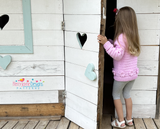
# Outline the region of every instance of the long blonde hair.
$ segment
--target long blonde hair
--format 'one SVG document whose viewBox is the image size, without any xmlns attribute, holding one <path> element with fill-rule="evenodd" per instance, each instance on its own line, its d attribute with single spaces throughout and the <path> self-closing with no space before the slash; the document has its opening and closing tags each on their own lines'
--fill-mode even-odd
<svg viewBox="0 0 160 129">
<path fill-rule="evenodd" d="M 117 15 L 116 14 L 115 21 L 115 30 L 114 41 L 119 38 L 117 37 L 122 33 L 126 36 L 127 42 L 128 43 L 125 43 L 127 47 L 127 51 L 132 55 L 137 56 L 139 56 L 141 51 L 139 37 L 138 29 L 137 20 L 135 12 L 131 7 L 126 6 L 121 8 L 120 8 Z"/>
</svg>

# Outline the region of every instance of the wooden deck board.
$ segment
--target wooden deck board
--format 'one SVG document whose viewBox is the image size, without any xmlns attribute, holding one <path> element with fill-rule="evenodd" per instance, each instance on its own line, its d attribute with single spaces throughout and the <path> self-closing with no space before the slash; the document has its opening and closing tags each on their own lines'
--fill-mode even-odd
<svg viewBox="0 0 160 129">
<path fill-rule="evenodd" d="M 158 128 L 159 129 L 160 129 L 160 119 L 154 119 L 153 117 L 153 119 L 155 123 Z"/>
<path fill-rule="evenodd" d="M 32 129 L 37 125 L 39 121 L 37 120 L 33 120 L 29 121 L 29 122 L 24 129 Z"/>
<path fill-rule="evenodd" d="M 70 122 L 67 118 L 63 117 L 61 118 L 63 119 L 61 119 L 59 124 L 57 128 L 58 129 L 67 129 L 69 125 L 69 121 Z"/>
<path fill-rule="evenodd" d="M 49 122 L 49 120 L 42 120 L 42 122 L 41 120 L 35 128 L 36 129 L 45 129 L 47 126 Z"/>
<path fill-rule="evenodd" d="M 36 119 L 22 119 L 14 120 L 16 119 L 10 120 L 1 120 L 0 123 L 0 128 L 7 129 L 42 129 L 84 129 L 75 123 L 71 121 L 65 117 L 61 117 L 60 120 L 55 119 L 54 121 L 52 116 L 51 118 L 50 116 L 50 120 L 48 117 L 44 118 L 43 116 L 43 119 L 38 118 Z M 134 126 L 130 127 L 128 126 L 124 129 L 160 129 L 160 119 L 148 118 L 133 118 L 133 122 Z M 111 121 L 115 120 L 115 117 L 111 114 L 104 114 L 103 117 L 102 129 L 118 129 L 116 128 L 112 128 L 111 123 L 110 125 Z"/>
<path fill-rule="evenodd" d="M 5 129 L 11 129 L 19 122 L 17 121 L 12 120 L 8 121 L 8 123 L 2 128 Z"/>
<path fill-rule="evenodd" d="M 19 121 L 13 129 L 23 129 L 28 123 L 28 121 L 26 121 L 22 120 L 24 121 Z"/>
<path fill-rule="evenodd" d="M 146 129 L 146 128 L 142 119 L 143 118 L 133 118 L 134 124 L 136 128 L 137 129 Z"/>
<path fill-rule="evenodd" d="M 71 122 L 69 128 L 70 129 L 79 129 L 79 126 L 73 122 Z"/>
<path fill-rule="evenodd" d="M 157 128 L 154 123 L 152 119 L 150 118 L 143 118 L 145 124 L 147 128 L 148 129 L 157 129 Z"/>
<path fill-rule="evenodd" d="M 6 124 L 7 124 L 8 121 L 3 120 L 1 121 L 0 122 L 0 128 L 1 128 Z"/>
<path fill-rule="evenodd" d="M 56 129 L 60 121 L 50 121 L 47 127 L 45 128 L 48 129 Z"/>
</svg>

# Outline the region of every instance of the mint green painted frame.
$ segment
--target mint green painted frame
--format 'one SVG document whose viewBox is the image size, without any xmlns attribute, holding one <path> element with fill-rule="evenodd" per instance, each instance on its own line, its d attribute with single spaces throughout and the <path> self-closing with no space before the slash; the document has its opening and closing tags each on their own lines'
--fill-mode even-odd
<svg viewBox="0 0 160 129">
<path fill-rule="evenodd" d="M 6 54 L 11 53 L 33 53 L 33 43 L 32 28 L 31 12 L 31 1 L 29 0 L 22 0 L 23 14 L 24 29 L 24 33 L 25 45 L 23 46 L 0 46 L 0 53 L 8 53 Z"/>
</svg>

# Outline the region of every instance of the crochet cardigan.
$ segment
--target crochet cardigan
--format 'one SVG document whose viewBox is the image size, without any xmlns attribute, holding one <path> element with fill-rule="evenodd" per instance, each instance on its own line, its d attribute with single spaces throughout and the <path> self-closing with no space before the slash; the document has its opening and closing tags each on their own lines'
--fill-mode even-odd
<svg viewBox="0 0 160 129">
<path fill-rule="evenodd" d="M 127 41 L 125 36 L 124 34 L 120 34 L 118 38 L 119 39 L 115 41 L 113 45 L 113 41 L 109 39 L 103 46 L 105 49 L 105 50 L 113 59 L 114 68 L 112 68 L 112 72 L 114 76 L 114 79 L 118 81 L 130 81 L 136 79 L 138 77 L 139 69 L 137 66 L 137 61 L 138 57 L 136 56 L 134 56 L 127 52 L 126 49 L 125 42 Z"/>
</svg>

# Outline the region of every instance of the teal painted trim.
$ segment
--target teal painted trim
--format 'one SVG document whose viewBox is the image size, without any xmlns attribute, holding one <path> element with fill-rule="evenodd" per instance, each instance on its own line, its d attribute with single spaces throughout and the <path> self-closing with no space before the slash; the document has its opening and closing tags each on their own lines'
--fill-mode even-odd
<svg viewBox="0 0 160 129">
<path fill-rule="evenodd" d="M 24 34 L 25 42 L 24 46 L 0 46 L 0 53 L 5 53 L 9 54 L 10 53 L 33 53 L 33 40 L 32 27 L 31 12 L 31 1 L 29 0 L 22 0 L 23 14 L 24 30 Z"/>
</svg>

